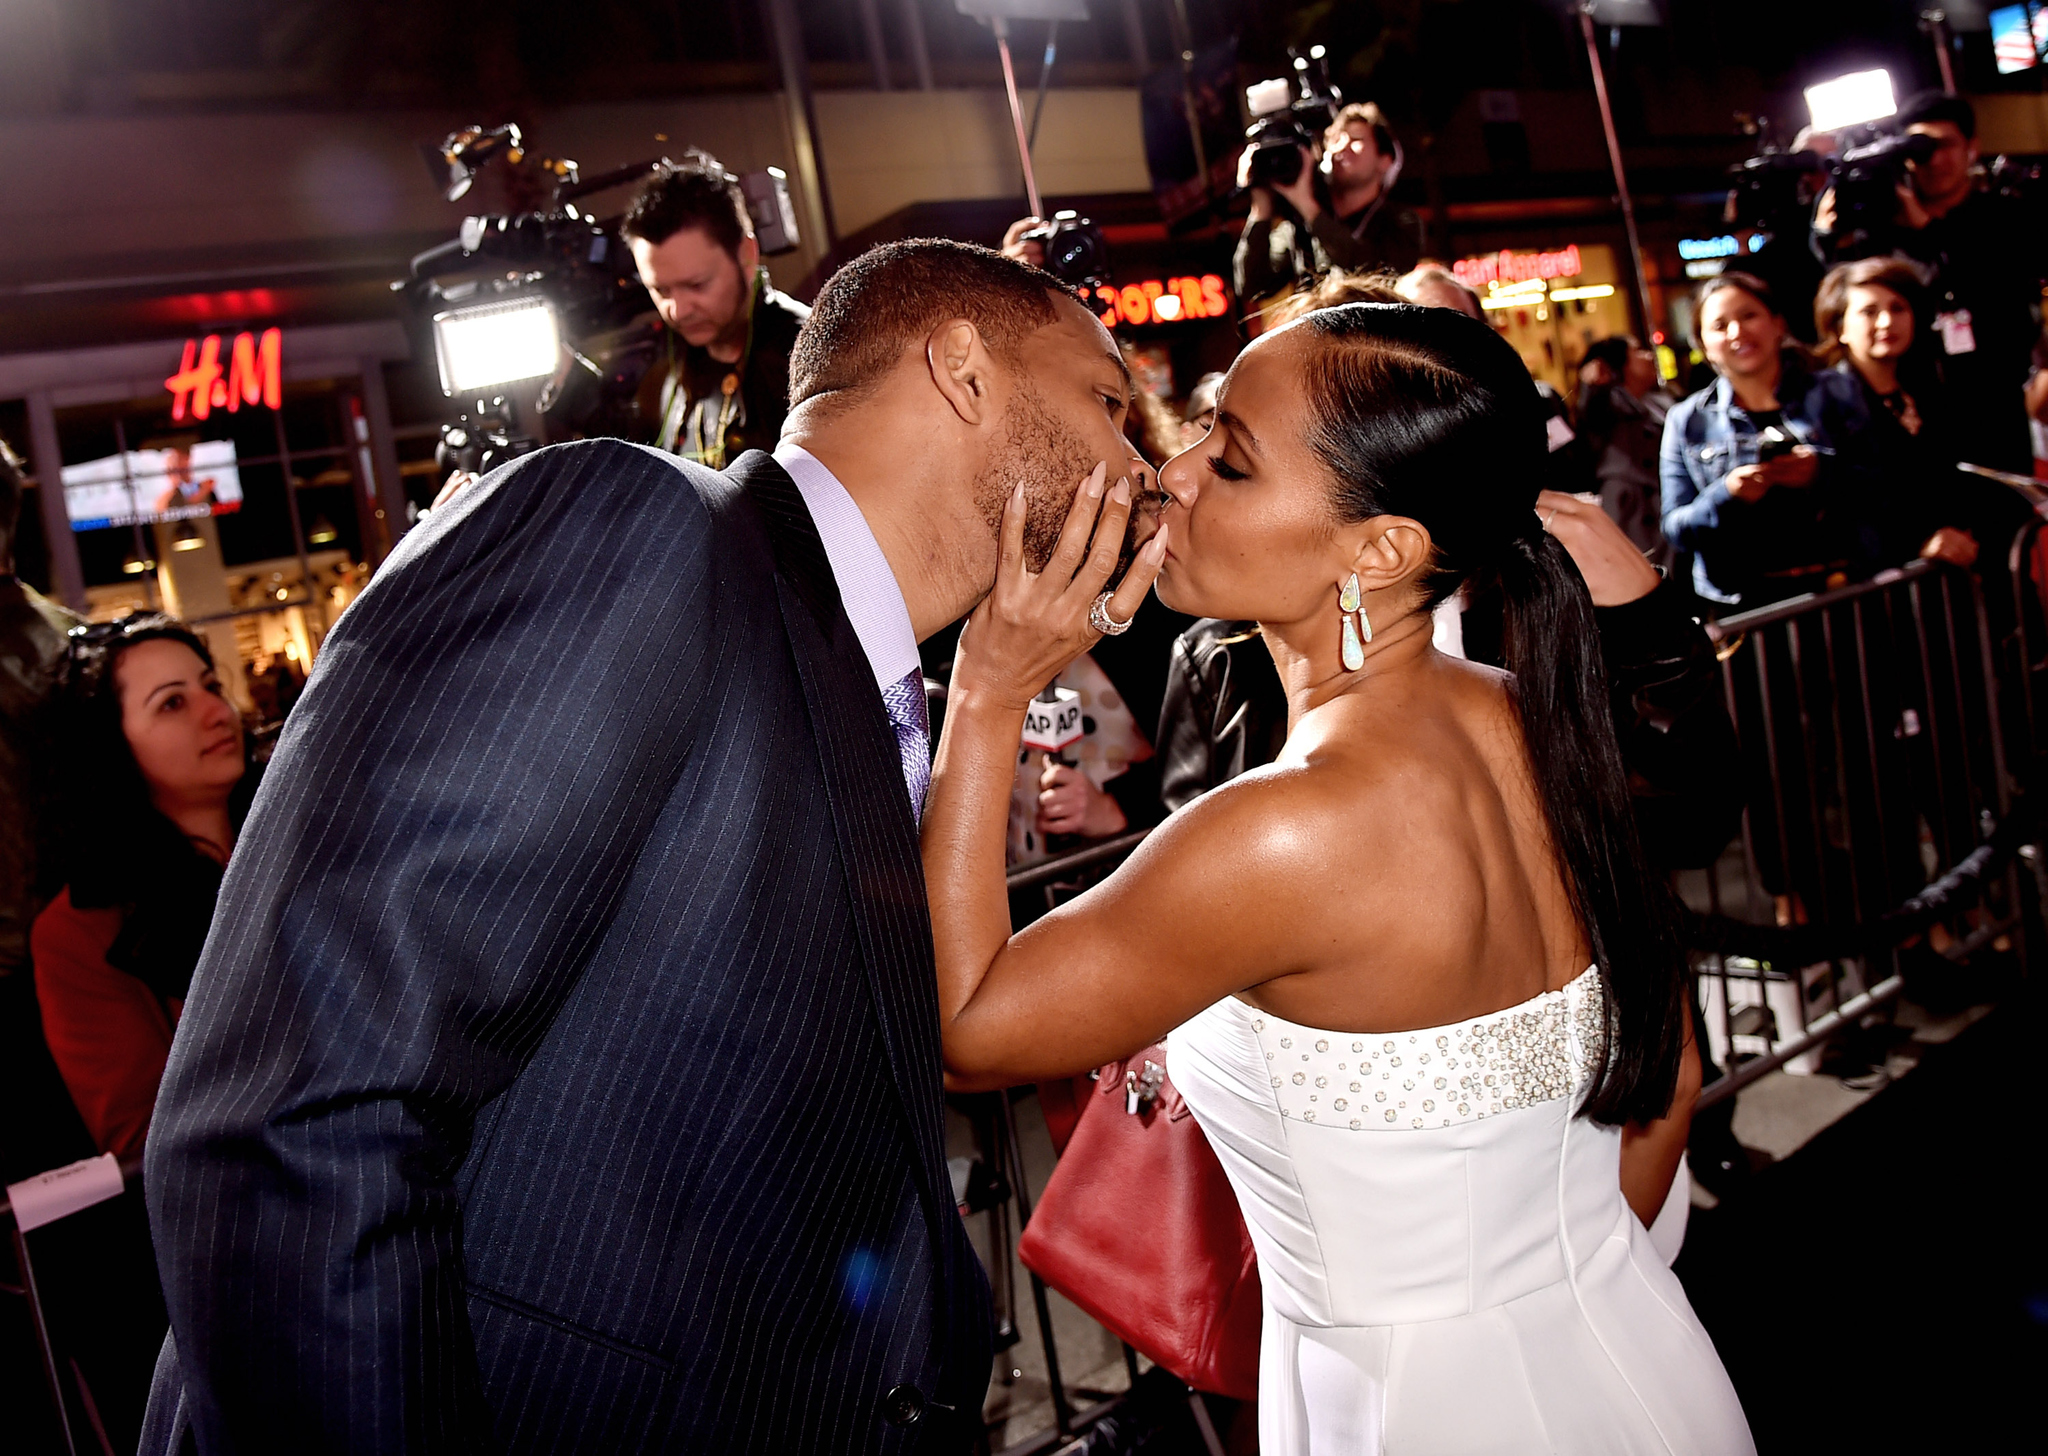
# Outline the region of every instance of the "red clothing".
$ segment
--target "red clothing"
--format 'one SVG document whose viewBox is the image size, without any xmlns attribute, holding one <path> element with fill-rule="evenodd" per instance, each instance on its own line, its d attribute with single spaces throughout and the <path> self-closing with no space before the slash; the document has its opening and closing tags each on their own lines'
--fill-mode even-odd
<svg viewBox="0 0 2048 1456">
<path fill-rule="evenodd" d="M 141 1152 L 172 1039 L 173 1024 L 161 1002 L 141 980 L 108 964 L 106 954 L 121 929 L 123 914 L 119 909 L 80 909 L 72 905 L 68 887 L 36 918 L 31 937 L 37 994 L 48 1046 L 73 1100 L 99 1149 L 124 1157 Z"/>
</svg>

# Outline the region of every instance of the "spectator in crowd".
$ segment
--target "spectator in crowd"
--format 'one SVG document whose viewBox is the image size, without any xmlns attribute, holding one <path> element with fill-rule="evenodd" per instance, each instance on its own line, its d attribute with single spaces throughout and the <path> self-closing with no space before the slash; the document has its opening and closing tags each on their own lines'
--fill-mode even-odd
<svg viewBox="0 0 2048 1456">
<path fill-rule="evenodd" d="M 67 694 L 66 885 L 34 923 L 35 980 L 45 1032 L 65 1083 L 98 1149 L 127 1157 L 141 1152 L 172 1035 L 208 930 L 222 874 L 251 791 L 241 717 L 224 696 L 206 641 L 174 618 L 149 612 L 77 632 Z"/>
<path fill-rule="evenodd" d="M 1861 512 L 1864 478 L 1836 447 L 1868 423 L 1860 385 L 1848 375 L 1810 368 L 1803 353 L 1788 345 L 1785 322 L 1767 286 L 1752 275 L 1728 271 L 1702 285 L 1696 312 L 1699 345 L 1719 376 L 1713 384 L 1673 406 L 1666 419 L 1660 461 L 1664 534 L 1674 550 L 1694 555 L 1694 588 L 1699 597 L 1727 608 L 1752 607 L 1842 582 L 1878 564 Z"/>
<path fill-rule="evenodd" d="M 1356 273 L 1384 267 L 1400 271 L 1414 266 L 1421 249 L 1421 226 L 1416 214 L 1394 203 L 1389 195 L 1400 168 L 1400 151 L 1385 117 L 1374 103 L 1351 103 L 1342 108 L 1322 138 L 1321 156 L 1303 147 L 1303 166 L 1296 182 L 1282 188 L 1250 185 L 1250 148 L 1240 160 L 1238 185 L 1249 188 L 1251 203 L 1234 258 L 1234 281 L 1239 298 L 1253 303 L 1311 283 L 1334 268 Z"/>
<path fill-rule="evenodd" d="M 788 410 L 790 352 L 809 308 L 770 286 L 738 180 L 711 156 L 692 149 L 680 163 L 665 163 L 630 204 L 621 227 L 642 281 L 667 329 L 668 359 L 659 402 L 659 447 L 719 469 L 748 448 L 773 449 Z"/>
<path fill-rule="evenodd" d="M 1217 394 L 1224 376 L 1220 371 L 1213 371 L 1202 376 L 1190 392 L 1184 409 L 1180 435 L 1180 448 L 1185 449 L 1198 442 L 1208 431 L 1215 418 Z"/>
<path fill-rule="evenodd" d="M 18 460 L 0 441 L 0 1095 L 10 1112 L 0 1129 L 0 1182 L 11 1182 L 69 1162 L 91 1151 L 45 1045 L 35 999 L 30 953 L 32 924 L 56 885 L 55 828 L 56 738 L 51 719 L 68 630 L 83 620 L 39 594 L 14 574 L 14 541 L 26 484 Z"/>
<path fill-rule="evenodd" d="M 1864 227 L 1838 217 L 1834 192 L 1824 193 L 1813 216 L 1813 248 L 1826 264 L 1891 254 L 1908 261 L 1927 282 L 1944 413 L 1951 419 L 1963 459 L 2018 473 L 2031 474 L 2033 460 L 2022 397 L 2037 336 L 2040 287 L 2048 271 L 2048 235 L 2036 205 L 1985 187 L 1978 176 L 1975 109 L 1962 97 L 1927 90 L 1907 99 L 1891 121 L 1900 131 L 1930 138 L 1936 149 L 1927 160 L 1910 162 L 1895 216 Z"/>
<path fill-rule="evenodd" d="M 1882 531 L 1884 560 L 1895 564 L 1922 555 L 1966 567 L 1976 563 L 2001 569 L 2000 548 L 2028 517 L 2028 505 L 2013 491 L 1955 470 L 1959 443 L 1933 382 L 1934 370 L 1918 326 L 1925 293 L 1912 266 L 1893 257 L 1874 257 L 1832 268 L 1819 289 L 1814 315 L 1825 358 L 1861 386 L 1870 425 L 1845 444 L 1871 479 L 1886 483 L 1878 509 L 1869 513 Z M 1982 561 L 1985 542 L 1993 543 L 1994 560 Z"/>
<path fill-rule="evenodd" d="M 1485 322 L 1485 312 L 1478 294 L 1441 264 L 1421 264 L 1399 277 L 1393 285 L 1395 293 L 1403 300 L 1424 306 L 1452 308 Z"/>
<path fill-rule="evenodd" d="M 1657 566 L 1669 565 L 1671 553 L 1661 528 L 1661 494 L 1658 466 L 1664 423 L 1673 401 L 1661 390 L 1655 354 L 1631 335 L 1615 335 L 1590 344 L 1579 368 L 1578 429 L 1602 506 L 1639 550 Z"/>
</svg>

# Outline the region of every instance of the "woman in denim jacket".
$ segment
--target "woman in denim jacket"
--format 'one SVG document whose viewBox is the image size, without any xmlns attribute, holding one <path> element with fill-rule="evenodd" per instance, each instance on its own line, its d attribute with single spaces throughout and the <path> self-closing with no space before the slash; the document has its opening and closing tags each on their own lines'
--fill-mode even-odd
<svg viewBox="0 0 2048 1456">
<path fill-rule="evenodd" d="M 1744 273 L 1725 273 L 1707 283 L 1700 292 L 1697 326 L 1702 349 L 1721 377 L 1671 410 L 1665 424 L 1660 462 L 1664 533 L 1676 551 L 1693 555 L 1694 590 L 1706 601 L 1745 609 L 1836 585 L 1883 565 L 1879 526 L 1886 513 L 1881 484 L 1836 449 L 1871 425 L 1860 385 L 1835 371 L 1811 369 L 1801 355 L 1783 350 L 1787 328 L 1764 282 Z M 1773 428 L 1797 442 L 1788 452 L 1773 454 L 1765 432 Z"/>
</svg>

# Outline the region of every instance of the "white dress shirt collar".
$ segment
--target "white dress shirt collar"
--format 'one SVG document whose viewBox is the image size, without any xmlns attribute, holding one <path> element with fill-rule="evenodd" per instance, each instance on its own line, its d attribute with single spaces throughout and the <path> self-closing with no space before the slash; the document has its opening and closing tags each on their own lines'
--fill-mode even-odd
<svg viewBox="0 0 2048 1456">
<path fill-rule="evenodd" d="M 856 502 L 827 467 L 799 445 L 783 441 L 772 455 L 794 481 L 816 526 L 846 614 L 864 650 L 879 688 L 891 687 L 920 665 L 918 643 L 898 581 Z"/>
</svg>

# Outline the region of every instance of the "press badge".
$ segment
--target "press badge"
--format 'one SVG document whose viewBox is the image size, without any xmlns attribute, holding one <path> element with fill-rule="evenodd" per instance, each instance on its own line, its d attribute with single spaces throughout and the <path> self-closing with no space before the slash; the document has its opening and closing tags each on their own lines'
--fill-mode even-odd
<svg viewBox="0 0 2048 1456">
<path fill-rule="evenodd" d="M 1935 326 L 1941 337 L 1945 353 L 1952 356 L 1974 353 L 1976 348 L 1971 313 L 1966 308 L 1938 313 L 1935 319 Z"/>
<path fill-rule="evenodd" d="M 1575 438 L 1575 433 L 1567 422 L 1559 416 L 1550 416 L 1546 422 L 1546 437 L 1549 451 L 1554 452 L 1571 443 Z"/>
</svg>

